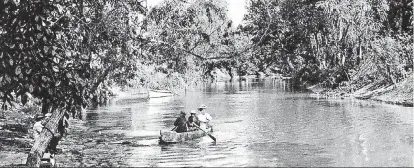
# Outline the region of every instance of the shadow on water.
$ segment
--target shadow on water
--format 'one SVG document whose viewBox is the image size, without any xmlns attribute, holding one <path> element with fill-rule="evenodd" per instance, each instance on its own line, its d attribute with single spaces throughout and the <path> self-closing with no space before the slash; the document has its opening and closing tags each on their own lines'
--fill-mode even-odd
<svg viewBox="0 0 414 168">
<path fill-rule="evenodd" d="M 80 131 L 70 137 L 74 143 L 87 137 L 92 141 L 83 145 L 82 152 L 84 165 L 92 165 L 97 161 L 107 164 L 116 162 L 115 166 L 175 166 L 179 167 L 194 166 L 198 167 L 231 166 L 369 166 L 413 166 L 413 127 L 412 108 L 396 106 L 350 99 L 319 99 L 311 98 L 307 92 L 295 91 L 287 80 L 269 79 L 260 80 L 256 79 L 248 81 L 213 83 L 208 85 L 199 91 L 189 92 L 185 95 L 140 101 L 131 101 L 120 103 L 112 103 L 107 106 L 87 111 L 86 121 L 73 121 Z M 209 137 L 205 137 L 184 143 L 168 145 L 158 145 L 159 130 L 171 130 L 175 119 L 181 109 L 189 114 L 190 110 L 195 110 L 201 104 L 206 104 L 208 113 L 213 117 L 212 123 L 215 129 L 212 135 L 218 139 L 215 144 Z M 97 139 L 102 139 L 98 145 Z M 95 155 L 102 152 L 107 154 Z"/>
</svg>

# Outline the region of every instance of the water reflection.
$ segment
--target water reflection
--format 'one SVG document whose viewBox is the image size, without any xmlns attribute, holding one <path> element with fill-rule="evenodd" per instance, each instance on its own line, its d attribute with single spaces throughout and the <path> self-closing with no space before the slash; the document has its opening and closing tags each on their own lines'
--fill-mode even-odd
<svg viewBox="0 0 414 168">
<path fill-rule="evenodd" d="M 406 166 L 413 166 L 413 127 L 412 108 L 389 105 L 379 103 L 349 99 L 324 99 L 320 100 L 309 97 L 309 93 L 300 93 L 293 90 L 288 80 L 279 80 L 271 79 L 216 83 L 208 85 L 200 91 L 189 92 L 185 95 L 166 98 L 152 99 L 146 101 L 121 104 L 114 103 L 109 106 L 88 111 L 86 126 L 93 130 L 100 129 L 108 129 L 104 134 L 123 133 L 143 146 L 131 146 L 107 145 L 108 149 L 118 149 L 118 152 L 128 154 L 123 165 L 128 166 L 254 166 Z M 195 109 L 202 103 L 208 106 L 207 112 L 211 114 L 215 130 L 213 134 L 217 139 L 217 143 L 212 143 L 211 139 L 207 137 L 180 144 L 161 146 L 156 142 L 161 129 L 172 129 L 174 120 L 180 110 L 188 112 Z"/>
<path fill-rule="evenodd" d="M 237 81 L 215 82 L 207 84 L 206 87 L 203 88 L 203 92 L 216 93 L 224 92 L 233 93 L 245 92 L 252 91 L 272 89 L 276 89 L 281 90 L 288 92 L 293 92 L 294 90 L 292 85 L 291 80 L 285 80 L 270 78 L 256 79 L 258 78 L 252 78 L 250 79 Z"/>
</svg>

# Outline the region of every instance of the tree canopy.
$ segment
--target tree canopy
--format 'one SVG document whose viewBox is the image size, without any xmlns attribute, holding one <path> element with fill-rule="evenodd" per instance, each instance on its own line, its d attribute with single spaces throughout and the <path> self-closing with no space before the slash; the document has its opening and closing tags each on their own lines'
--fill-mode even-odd
<svg viewBox="0 0 414 168">
<path fill-rule="evenodd" d="M 227 4 L 222 1 L 215 1 L 193 0 L 189 1 L 171 0 L 163 3 L 150 11 L 144 21 L 146 27 L 145 38 L 148 43 L 144 46 L 147 58 L 145 59 L 157 64 L 166 64 L 168 68 L 181 73 L 189 66 L 189 62 L 198 66 L 202 65 L 202 61 L 228 56 L 229 47 L 231 42 L 228 39 L 232 22 L 226 17 Z"/>
<path fill-rule="evenodd" d="M 2 1 L 0 12 L 2 17 L 0 33 L 2 40 L 0 46 L 0 52 L 1 62 L 0 67 L 1 73 L 0 92 L 3 102 L 10 102 L 15 97 L 19 97 L 23 100 L 27 99 L 26 93 L 30 93 L 35 97 L 42 99 L 48 105 L 67 108 L 69 111 L 73 106 L 80 105 L 85 106 L 91 98 L 99 94 L 99 86 L 110 79 L 117 83 L 126 78 L 132 78 L 137 55 L 131 54 L 136 50 L 133 46 L 140 42 L 131 40 L 136 36 L 132 30 L 140 24 L 134 23 L 131 13 L 141 6 L 133 1 L 74 1 L 68 0 L 66 1 Z M 7 108 L 7 104 L 3 103 L 3 108 Z"/>
<path fill-rule="evenodd" d="M 146 75 L 146 66 L 153 66 L 155 70 L 177 78 L 187 85 L 197 82 L 215 67 L 223 68 L 241 75 L 255 74 L 256 72 L 275 73 L 292 76 L 297 84 L 306 85 L 321 83 L 328 87 L 335 88 L 342 82 L 354 83 L 357 87 L 376 78 L 378 83 L 397 83 L 412 71 L 413 61 L 412 51 L 413 47 L 413 2 L 406 0 L 397 1 L 389 0 L 251 0 L 246 4 L 247 12 L 240 26 L 234 25 L 227 16 L 228 4 L 223 1 L 189 0 L 167 0 L 149 10 L 143 6 L 144 1 L 124 0 L 1 0 L 0 5 L 0 96 L 2 109 L 6 109 L 18 98 L 24 105 L 29 94 L 41 100 L 43 113 L 51 112 L 62 118 L 62 113 L 71 113 L 76 116 L 79 107 L 85 107 L 105 96 L 107 88 L 114 84 L 124 85 L 130 79 L 136 79 Z M 33 151 L 42 153 L 44 149 L 36 147 Z M 59 117 L 49 123 L 58 121 Z"/>
<path fill-rule="evenodd" d="M 283 69 L 284 73 L 294 76 L 298 83 L 314 83 L 322 82 L 332 87 L 343 81 L 349 81 L 361 77 L 363 69 L 369 68 L 373 76 L 380 74 L 384 75 L 384 80 L 395 82 L 403 77 L 406 72 L 403 67 L 412 67 L 412 46 L 408 45 L 412 40 L 412 1 L 362 0 L 341 1 L 337 0 L 280 0 L 276 1 L 264 0 L 249 0 L 248 11 L 239 30 L 248 34 L 256 49 L 246 53 L 251 58 L 257 58 L 262 66 L 272 64 Z M 259 67 L 263 72 L 265 67 Z"/>
<path fill-rule="evenodd" d="M 76 115 L 78 107 L 85 107 L 93 100 L 100 96 L 104 88 L 104 84 L 112 82 L 121 82 L 126 79 L 134 77 L 135 64 L 139 57 L 134 52 L 141 41 L 135 39 L 137 35 L 133 30 L 141 26 L 139 20 L 135 19 L 142 9 L 142 5 L 138 2 L 125 0 L 117 1 L 102 0 L 98 1 L 78 0 L 58 0 L 38 1 L 20 0 L 22 1 L 5 0 L 0 2 L 0 39 L 0 96 L 2 100 L 2 108 L 7 109 L 16 98 L 20 98 L 22 103 L 26 104 L 29 92 L 33 97 L 40 99 L 43 113 L 51 112 L 62 118 L 63 113 L 71 112 Z M 34 148 L 42 153 L 45 147 L 37 149 L 36 143 Z M 27 163 L 32 164 L 29 158 Z"/>
</svg>

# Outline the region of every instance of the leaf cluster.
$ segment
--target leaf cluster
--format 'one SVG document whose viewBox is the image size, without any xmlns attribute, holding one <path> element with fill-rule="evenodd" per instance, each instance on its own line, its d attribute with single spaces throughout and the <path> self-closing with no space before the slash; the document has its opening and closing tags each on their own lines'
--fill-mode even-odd
<svg viewBox="0 0 414 168">
<path fill-rule="evenodd" d="M 21 98 L 23 105 L 27 100 L 28 93 L 42 100 L 44 107 L 63 108 L 74 113 L 79 106 L 87 106 L 93 98 L 98 96 L 105 90 L 105 86 L 115 82 L 119 83 L 134 76 L 133 72 L 137 58 L 136 52 L 139 41 L 132 42 L 133 38 L 137 36 L 135 30 L 141 26 L 129 13 L 136 12 L 135 17 L 139 16 L 138 7 L 141 5 L 133 1 L 108 1 L 104 0 L 96 1 L 81 0 L 15 1 L 0 1 L 0 58 L 0 96 L 3 101 L 2 105 L 4 109 L 16 98 Z"/>
</svg>

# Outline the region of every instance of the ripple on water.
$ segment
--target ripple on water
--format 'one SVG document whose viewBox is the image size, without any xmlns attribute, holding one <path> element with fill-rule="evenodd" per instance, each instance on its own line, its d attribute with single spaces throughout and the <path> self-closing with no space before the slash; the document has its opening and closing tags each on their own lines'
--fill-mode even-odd
<svg viewBox="0 0 414 168">
<path fill-rule="evenodd" d="M 68 137 L 75 139 L 68 144 L 73 143 L 76 149 L 85 149 L 82 154 L 88 158 L 97 157 L 99 161 L 106 162 L 111 155 L 121 156 L 126 154 L 121 165 L 127 166 L 194 167 L 207 166 L 212 167 L 229 166 L 243 167 L 254 166 L 319 166 L 412 166 L 413 160 L 413 138 L 412 109 L 399 108 L 395 106 L 390 107 L 377 104 L 338 99 L 334 100 L 309 98 L 307 94 L 287 92 L 280 88 L 268 89 L 269 85 L 249 85 L 245 86 L 213 89 L 209 92 L 198 92 L 172 98 L 160 99 L 151 99 L 146 102 L 138 103 L 115 104 L 106 107 L 88 111 L 89 119 L 74 124 L 75 129 L 80 126 L 79 134 Z M 214 131 L 212 135 L 218 139 L 215 144 L 208 136 L 193 141 L 180 144 L 164 145 L 157 145 L 159 130 L 170 130 L 179 110 L 188 110 L 196 108 L 201 102 L 209 107 L 208 111 L 213 117 Z M 131 141 L 131 144 L 111 144 L 105 145 L 106 141 L 96 145 L 90 144 L 77 144 L 78 140 L 83 143 L 85 138 L 93 140 L 84 143 L 97 142 L 93 139 Z M 117 133 L 124 134 L 126 139 L 115 138 Z M 94 151 L 93 147 L 104 148 Z M 80 127 L 87 127 L 92 129 L 85 129 Z M 99 131 L 103 134 L 97 135 Z M 102 151 L 102 156 L 98 155 Z"/>
</svg>

